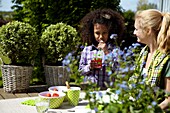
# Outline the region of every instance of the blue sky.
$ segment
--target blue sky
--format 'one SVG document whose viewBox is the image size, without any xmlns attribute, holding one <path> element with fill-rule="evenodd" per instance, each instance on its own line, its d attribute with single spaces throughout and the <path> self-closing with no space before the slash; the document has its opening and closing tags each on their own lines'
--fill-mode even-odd
<svg viewBox="0 0 170 113">
<path fill-rule="evenodd" d="M 121 0 L 120 4 L 125 10 L 129 10 L 129 9 L 133 11 L 136 11 L 136 7 L 137 7 L 138 0 Z"/>
<path fill-rule="evenodd" d="M 12 5 L 11 0 L 1 0 L 1 4 L 0 11 L 12 11 L 12 9 L 10 8 Z"/>
<path fill-rule="evenodd" d="M 120 6 L 121 5 L 125 10 L 129 10 L 129 9 L 133 11 L 136 11 L 136 7 L 137 7 L 138 0 L 121 0 Z M 12 5 L 11 0 L 1 0 L 1 4 L 0 11 L 12 11 L 12 9 L 10 8 Z M 154 2 L 157 0 L 147 0 L 150 2 Z"/>
</svg>

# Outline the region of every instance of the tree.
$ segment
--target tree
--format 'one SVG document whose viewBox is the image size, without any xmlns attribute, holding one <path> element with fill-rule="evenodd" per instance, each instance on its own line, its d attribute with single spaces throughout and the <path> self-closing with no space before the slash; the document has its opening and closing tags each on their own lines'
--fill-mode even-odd
<svg viewBox="0 0 170 113">
<path fill-rule="evenodd" d="M 135 13 L 133 11 L 129 10 L 128 10 L 124 12 L 123 15 L 125 22 L 126 29 L 125 32 L 124 40 L 125 40 L 123 44 L 122 43 L 122 48 L 127 47 L 132 45 L 132 43 L 136 43 L 137 41 L 137 39 L 135 35 L 133 35 L 134 29 L 134 19 Z"/>
<path fill-rule="evenodd" d="M 137 10 L 141 10 L 150 9 L 157 9 L 157 5 L 153 3 L 148 3 L 148 0 L 139 0 L 137 6 Z"/>
<path fill-rule="evenodd" d="M 12 0 L 12 1 L 15 5 L 12 7 L 15 13 L 14 18 L 16 20 L 18 20 L 30 23 L 30 24 L 36 28 L 40 35 L 41 33 L 41 31 L 45 29 L 45 27 L 49 26 L 51 24 L 55 24 L 59 22 L 61 22 L 65 23 L 74 27 L 78 27 L 78 24 L 81 18 L 90 11 L 99 8 L 110 8 L 119 12 L 121 12 L 121 7 L 119 6 L 120 0 L 47 0 L 22 0 Z"/>
</svg>

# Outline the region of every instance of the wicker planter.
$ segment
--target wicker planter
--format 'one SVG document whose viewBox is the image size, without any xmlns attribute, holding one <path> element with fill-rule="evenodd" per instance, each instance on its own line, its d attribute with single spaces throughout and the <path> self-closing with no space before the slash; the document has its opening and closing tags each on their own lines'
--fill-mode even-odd
<svg viewBox="0 0 170 113">
<path fill-rule="evenodd" d="M 18 92 L 26 92 L 28 90 L 30 82 L 31 74 L 32 76 L 33 67 L 31 66 L 22 66 L 6 65 L 2 65 L 1 68 L 2 72 L 3 88 L 5 92 L 13 92 L 11 93 Z"/>
<path fill-rule="evenodd" d="M 54 86 L 61 85 L 65 85 L 65 81 L 69 81 L 70 80 L 68 71 L 67 71 L 66 67 L 62 66 L 50 66 L 46 65 L 44 66 L 45 74 L 46 82 L 48 86 Z"/>
</svg>

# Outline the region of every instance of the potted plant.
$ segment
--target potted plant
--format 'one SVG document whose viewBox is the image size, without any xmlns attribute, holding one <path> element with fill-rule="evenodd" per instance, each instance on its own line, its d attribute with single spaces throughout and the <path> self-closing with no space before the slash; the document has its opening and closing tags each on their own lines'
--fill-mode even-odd
<svg viewBox="0 0 170 113">
<path fill-rule="evenodd" d="M 17 21 L 14 21 L 10 22 L 0 28 L 0 36 L 1 52 L 7 55 L 8 59 L 9 57 L 11 61 L 10 65 L 6 65 L 5 61 L 4 63 L 1 67 L 2 71 L 3 85 L 5 92 L 19 92 L 27 90 L 29 87 L 30 80 L 32 73 L 34 61 L 34 59 L 36 56 L 38 52 L 39 46 L 39 42 L 38 37 L 36 31 L 32 26 L 27 23 L 25 23 Z"/>
<path fill-rule="evenodd" d="M 48 26 L 44 32 L 43 32 L 40 40 L 41 46 L 44 52 L 43 60 L 44 62 L 44 66 L 46 81 L 49 86 L 56 85 L 64 85 L 66 80 L 68 81 L 69 80 L 69 76 L 67 71 L 65 67 L 63 66 L 62 65 L 62 61 L 67 54 L 72 51 L 75 50 L 76 46 L 78 43 L 80 39 L 80 37 L 78 37 L 78 33 L 75 28 L 74 28 L 71 26 L 61 22 L 60 23 L 56 23 L 58 24 Z"/>
</svg>

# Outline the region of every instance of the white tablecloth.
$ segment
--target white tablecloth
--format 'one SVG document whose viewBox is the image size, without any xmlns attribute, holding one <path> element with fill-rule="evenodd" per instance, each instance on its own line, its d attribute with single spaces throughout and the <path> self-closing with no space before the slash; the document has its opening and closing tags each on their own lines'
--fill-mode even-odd
<svg viewBox="0 0 170 113">
<path fill-rule="evenodd" d="M 36 108 L 36 107 L 34 106 L 24 105 L 20 103 L 29 99 L 33 99 L 37 97 L 27 97 L 25 98 L 18 98 L 12 99 L 0 100 L 0 113 L 37 113 Z M 83 92 L 81 92 L 80 96 L 80 100 L 78 106 L 76 106 L 74 107 L 69 105 L 68 102 L 64 102 L 60 108 L 56 109 L 51 109 L 47 110 L 50 111 L 47 113 L 74 113 L 72 112 L 79 113 L 85 113 L 89 112 L 89 109 L 85 109 L 85 107 L 88 103 L 88 101 L 86 100 L 84 100 L 85 93 Z"/>
</svg>

